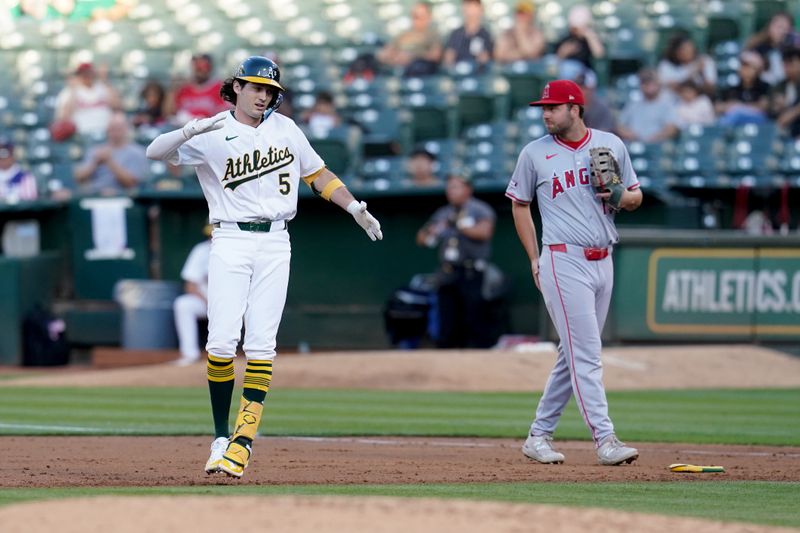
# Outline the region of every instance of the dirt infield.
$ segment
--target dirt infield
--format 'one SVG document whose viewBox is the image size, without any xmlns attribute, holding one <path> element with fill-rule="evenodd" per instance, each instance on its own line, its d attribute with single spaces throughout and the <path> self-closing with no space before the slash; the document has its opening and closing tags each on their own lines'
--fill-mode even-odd
<svg viewBox="0 0 800 533">
<path fill-rule="evenodd" d="M 501 482 L 639 482 L 733 480 L 800 481 L 800 448 L 695 445 L 631 442 L 640 449 L 640 459 L 632 465 L 609 467 L 597 466 L 595 453 L 589 442 L 558 442 L 556 447 L 568 457 L 564 465 L 542 465 L 526 459 L 520 452 L 521 439 L 398 438 L 260 438 L 255 442 L 253 462 L 242 480 L 206 475 L 202 470 L 208 453 L 209 437 L 0 437 L 6 460 L 0 466 L 0 488 L 197 486 L 201 485 L 401 484 Z M 453 501 L 337 498 L 216 498 L 212 507 L 202 497 L 112 498 L 29 503 L 0 508 L 3 531 L 107 531 L 112 520 L 115 531 L 166 530 L 217 531 L 231 524 L 218 522 L 213 510 L 224 504 L 227 517 L 234 508 L 257 505 L 282 521 L 274 530 L 290 533 L 304 531 L 485 531 L 488 522 L 491 531 L 583 531 L 603 523 L 607 530 L 675 533 L 685 531 L 780 531 L 774 528 L 588 509 L 577 510 L 542 506 Z M 273 386 L 285 388 L 351 388 L 396 390 L 515 391 L 541 390 L 555 357 L 552 347 L 540 346 L 531 352 L 388 352 L 278 357 Z M 604 351 L 605 381 L 609 390 L 686 388 L 800 387 L 800 360 L 763 348 L 736 345 L 669 348 L 616 348 Z M 36 371 L 3 370 L 0 386 L 207 386 L 203 362 L 189 367 L 166 365 L 98 371 L 83 369 Z M 669 463 L 724 465 L 725 474 L 679 474 L 668 471 Z M 239 383 L 244 364 L 236 362 Z"/>
<path fill-rule="evenodd" d="M 558 442 L 558 448 L 568 457 L 564 465 L 543 465 L 526 459 L 519 450 L 522 439 L 467 439 L 382 437 L 374 438 L 260 438 L 255 442 L 253 461 L 242 480 L 232 480 L 223 476 L 208 476 L 203 471 L 211 438 L 189 437 L 2 437 L 0 443 L 6 457 L 0 468 L 3 487 L 146 486 L 185 486 L 236 483 L 261 485 L 330 484 L 393 484 L 503 482 L 591 482 L 732 480 L 800 481 L 800 448 L 793 448 L 632 443 L 640 449 L 640 459 L 631 465 L 612 467 L 598 466 L 592 444 L 587 442 Z M 672 462 L 724 466 L 727 472 L 719 474 L 680 474 L 670 472 L 667 467 Z"/>
<path fill-rule="evenodd" d="M 583 509 L 579 511 L 564 507 L 486 502 L 447 501 L 423 499 L 320 497 L 214 497 L 212 506 L 206 496 L 182 496 L 173 498 L 107 497 L 49 502 L 33 502 L 0 509 L 0 519 L 5 533 L 105 533 L 112 529 L 117 533 L 137 533 L 143 531 L 191 531 L 195 533 L 214 533 L 231 530 L 231 517 L 250 517 L 256 512 L 249 530 L 288 533 L 368 532 L 373 533 L 432 533 L 451 532 L 533 533 L 601 531 L 631 531 L 675 533 L 761 533 L 789 531 L 785 529 L 643 514 L 621 513 L 613 510 Z"/>
</svg>

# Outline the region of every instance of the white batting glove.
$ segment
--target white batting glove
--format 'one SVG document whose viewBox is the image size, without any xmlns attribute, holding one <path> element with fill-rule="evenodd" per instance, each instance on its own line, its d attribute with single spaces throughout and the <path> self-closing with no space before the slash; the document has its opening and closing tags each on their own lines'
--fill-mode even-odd
<svg viewBox="0 0 800 533">
<path fill-rule="evenodd" d="M 367 206 L 366 202 L 354 200 L 346 207 L 347 212 L 351 214 L 355 220 L 365 231 L 372 241 L 382 240 L 383 236 L 380 227 L 380 223 L 367 210 Z"/>
<path fill-rule="evenodd" d="M 220 129 L 224 126 L 223 121 L 230 112 L 228 111 L 223 111 L 212 117 L 200 119 L 193 119 L 186 124 L 182 129 L 183 134 L 186 140 L 188 140 L 197 135 Z"/>
</svg>

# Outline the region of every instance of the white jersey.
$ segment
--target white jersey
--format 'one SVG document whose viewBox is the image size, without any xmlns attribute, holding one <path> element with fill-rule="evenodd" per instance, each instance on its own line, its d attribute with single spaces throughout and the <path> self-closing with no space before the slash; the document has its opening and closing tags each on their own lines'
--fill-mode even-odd
<svg viewBox="0 0 800 533">
<path fill-rule="evenodd" d="M 185 281 L 190 282 L 195 284 L 202 295 L 207 297 L 209 264 L 209 258 L 211 246 L 211 240 L 206 240 L 195 245 L 192 249 L 181 271 L 181 278 Z"/>
<path fill-rule="evenodd" d="M 208 204 L 210 222 L 247 222 L 259 220 L 289 220 L 295 217 L 300 179 L 313 175 L 324 167 L 324 162 L 311 146 L 299 127 L 289 118 L 274 112 L 257 127 L 248 126 L 236 120 L 231 112 L 225 119 L 221 129 L 198 135 L 185 142 L 169 160 L 171 164 L 195 166 L 198 178 Z"/>
<path fill-rule="evenodd" d="M 590 165 L 589 149 L 596 147 L 609 147 L 620 166 L 620 172 L 623 183 L 628 190 L 634 190 L 639 187 L 638 179 L 632 167 L 629 155 L 623 142 L 614 134 L 588 128 L 587 138 L 575 150 L 554 136 L 549 135 L 533 141 L 524 147 L 519 156 L 516 167 L 506 191 L 506 196 L 517 202 L 527 204 L 531 202 L 536 194 L 542 221 L 542 244 L 571 244 L 586 247 L 606 247 L 618 242 L 618 236 L 614 223 L 614 212 L 595 196 L 596 192 L 591 185 L 589 171 Z"/>
</svg>

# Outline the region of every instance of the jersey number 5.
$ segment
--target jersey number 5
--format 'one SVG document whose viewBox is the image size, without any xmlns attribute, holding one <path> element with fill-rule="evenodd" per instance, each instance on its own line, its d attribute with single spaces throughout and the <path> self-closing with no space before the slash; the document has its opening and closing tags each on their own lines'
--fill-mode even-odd
<svg viewBox="0 0 800 533">
<path fill-rule="evenodd" d="M 289 180 L 290 173 L 282 173 L 278 175 L 279 191 L 282 195 L 289 195 L 291 188 L 291 183 Z"/>
</svg>

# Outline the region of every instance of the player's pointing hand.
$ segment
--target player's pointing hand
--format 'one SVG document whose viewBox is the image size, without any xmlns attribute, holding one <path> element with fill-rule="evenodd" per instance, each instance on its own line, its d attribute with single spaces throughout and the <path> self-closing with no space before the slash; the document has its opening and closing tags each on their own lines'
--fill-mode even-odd
<svg viewBox="0 0 800 533">
<path fill-rule="evenodd" d="M 347 211 L 353 216 L 355 220 L 365 231 L 372 241 L 381 240 L 383 237 L 379 221 L 367 211 L 367 206 L 366 202 L 353 200 L 347 207 Z"/>
<path fill-rule="evenodd" d="M 187 140 L 197 135 L 220 129 L 224 126 L 223 121 L 230 112 L 226 110 L 208 118 L 198 119 L 193 119 L 184 126 L 182 130 L 184 136 Z"/>
</svg>

